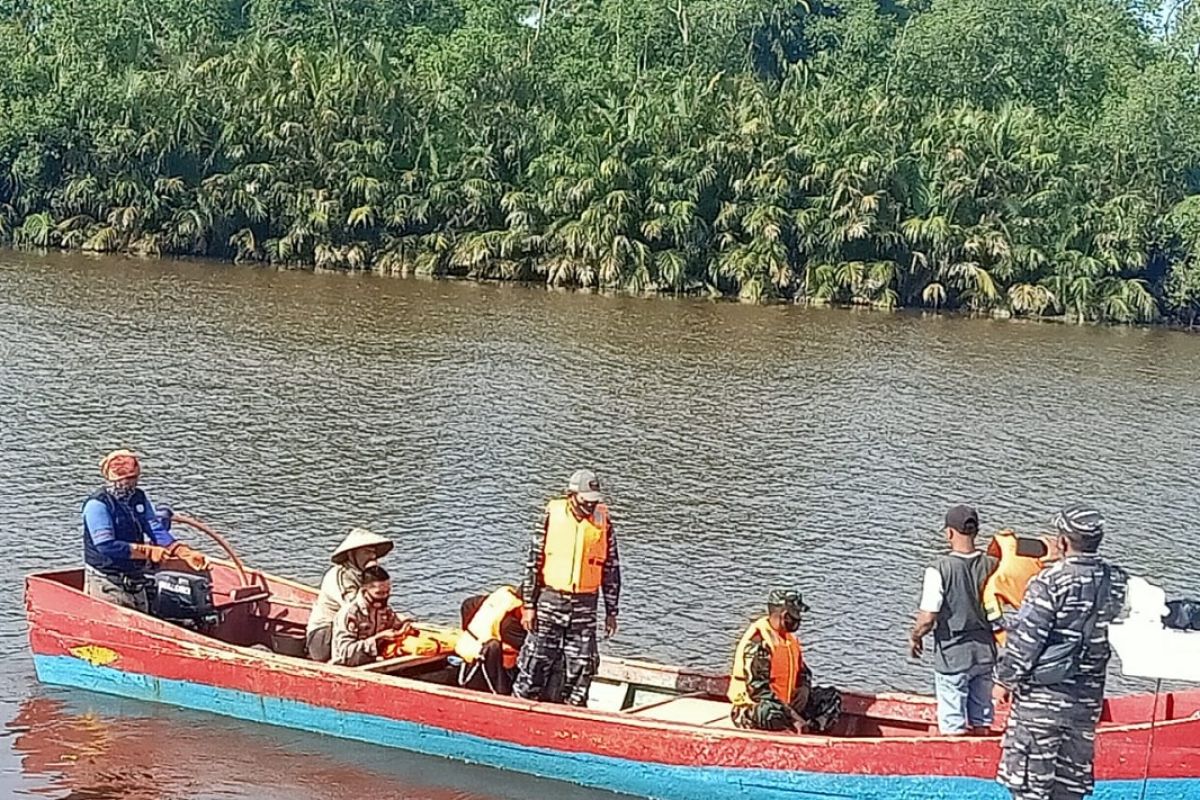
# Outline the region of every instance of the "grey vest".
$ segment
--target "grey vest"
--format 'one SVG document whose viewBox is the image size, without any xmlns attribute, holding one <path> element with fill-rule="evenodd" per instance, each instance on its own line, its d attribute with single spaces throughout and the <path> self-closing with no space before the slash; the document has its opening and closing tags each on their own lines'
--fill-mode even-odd
<svg viewBox="0 0 1200 800">
<path fill-rule="evenodd" d="M 944 674 L 958 674 L 980 667 L 994 665 L 996 658 L 995 644 L 991 625 L 988 621 L 981 598 L 984 586 L 997 561 L 989 555 L 981 554 L 972 558 L 951 554 L 940 557 L 934 565 L 941 577 L 944 597 L 934 630 L 935 652 L 935 671 Z"/>
</svg>

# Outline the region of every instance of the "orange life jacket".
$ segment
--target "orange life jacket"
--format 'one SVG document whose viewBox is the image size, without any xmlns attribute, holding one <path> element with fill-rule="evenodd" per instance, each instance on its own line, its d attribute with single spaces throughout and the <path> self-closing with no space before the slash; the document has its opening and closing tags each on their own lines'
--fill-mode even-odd
<svg viewBox="0 0 1200 800">
<path fill-rule="evenodd" d="M 566 499 L 558 499 L 547 504 L 548 524 L 544 548 L 544 561 L 542 569 L 542 580 L 544 585 L 559 591 L 575 594 L 589 594 L 597 592 L 601 588 L 603 567 L 607 557 L 608 541 L 608 513 L 605 505 L 598 504 L 590 518 L 577 521 Z"/>
<path fill-rule="evenodd" d="M 393 640 L 384 646 L 381 656 L 386 659 L 409 655 L 433 655 L 454 652 L 460 635 L 450 632 L 424 631 L 415 629 L 398 640 Z"/>
<path fill-rule="evenodd" d="M 988 621 L 996 622 L 1002 619 L 1006 608 L 1019 608 L 1023 601 L 1028 583 L 1044 566 L 1044 558 L 1023 555 L 1018 551 L 1022 540 L 1011 529 L 997 532 L 988 547 L 988 553 L 998 559 L 998 565 L 985 584 L 981 595 Z M 1005 644 L 1006 636 L 1004 630 L 996 630 L 995 637 L 999 644 Z"/>
<path fill-rule="evenodd" d="M 784 703 L 790 703 L 794 695 L 803 664 L 803 653 L 801 644 L 794 634 L 787 632 L 779 633 L 771 625 L 768 617 L 764 616 L 751 624 L 740 639 L 735 655 L 728 693 L 728 697 L 734 705 L 751 705 L 748 692 L 749 666 L 745 657 L 746 648 L 756 633 L 761 637 L 771 654 L 771 687 L 776 696 Z"/>
<path fill-rule="evenodd" d="M 467 663 L 474 663 L 479 656 L 484 643 L 500 639 L 500 627 L 506 616 L 523 607 L 523 603 L 516 590 L 510 586 L 503 586 L 490 594 L 476 611 L 465 631 L 459 636 L 455 648 L 455 653 Z M 506 643 L 502 642 L 503 662 L 505 668 L 510 669 L 516 666 L 517 651 Z"/>
</svg>

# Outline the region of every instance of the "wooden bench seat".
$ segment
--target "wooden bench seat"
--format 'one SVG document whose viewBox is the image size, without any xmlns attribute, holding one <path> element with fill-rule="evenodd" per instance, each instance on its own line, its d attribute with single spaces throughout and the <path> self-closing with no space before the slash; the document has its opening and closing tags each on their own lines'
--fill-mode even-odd
<svg viewBox="0 0 1200 800">
<path fill-rule="evenodd" d="M 450 655 L 446 653 L 435 653 L 429 654 L 405 655 L 361 665 L 357 669 L 368 672 L 391 674 L 398 674 L 447 660 Z"/>
<path fill-rule="evenodd" d="M 635 717 L 671 722 L 675 722 L 699 725 L 716 725 L 729 718 L 730 710 L 730 703 L 698 697 L 680 697 L 653 704 L 640 709 L 631 709 L 628 713 Z"/>
</svg>

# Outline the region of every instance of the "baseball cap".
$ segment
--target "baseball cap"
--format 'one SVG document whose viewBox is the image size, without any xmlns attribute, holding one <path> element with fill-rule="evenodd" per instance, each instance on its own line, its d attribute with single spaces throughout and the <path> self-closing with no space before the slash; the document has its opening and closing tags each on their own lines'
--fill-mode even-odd
<svg viewBox="0 0 1200 800">
<path fill-rule="evenodd" d="M 571 475 L 568 486 L 568 493 L 574 494 L 586 502 L 599 502 L 604 498 L 601 493 L 599 480 L 593 470 L 581 469 L 576 471 Z"/>
<path fill-rule="evenodd" d="M 787 612 L 795 616 L 808 612 L 810 608 L 803 602 L 801 593 L 793 590 L 773 589 L 768 596 L 768 607 L 781 607 Z"/>
<path fill-rule="evenodd" d="M 952 507 L 946 514 L 945 523 L 946 527 L 965 534 L 977 534 L 979 527 L 979 519 L 976 510 L 970 506 L 960 504 Z"/>
<path fill-rule="evenodd" d="M 1064 509 L 1056 514 L 1051 524 L 1061 533 L 1077 535 L 1086 538 L 1094 538 L 1103 536 L 1104 530 L 1104 518 L 1100 511 L 1092 507 L 1082 504 L 1075 504 Z"/>
</svg>

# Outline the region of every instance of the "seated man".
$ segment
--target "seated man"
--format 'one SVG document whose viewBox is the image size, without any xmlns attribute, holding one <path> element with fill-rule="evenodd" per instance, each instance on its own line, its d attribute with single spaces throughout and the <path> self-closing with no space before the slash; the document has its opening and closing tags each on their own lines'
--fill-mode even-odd
<svg viewBox="0 0 1200 800">
<path fill-rule="evenodd" d="M 361 666 L 380 659 L 388 645 L 404 636 L 411 627 L 410 621 L 403 619 L 388 607 L 391 592 L 390 577 L 383 568 L 376 565 L 363 570 L 362 585 L 352 601 L 338 612 L 333 622 L 332 643 L 332 663 L 345 666 Z"/>
<path fill-rule="evenodd" d="M 310 659 L 327 663 L 332 658 L 332 626 L 337 613 L 350 603 L 361 588 L 364 571 L 374 565 L 392 549 L 393 544 L 385 538 L 363 528 L 353 528 L 331 556 L 332 565 L 323 576 L 318 595 L 310 612 L 306 628 L 306 651 Z"/>
<path fill-rule="evenodd" d="M 82 508 L 85 568 L 84 591 L 87 595 L 107 600 L 117 605 L 145 612 L 149 611 L 148 582 L 147 573 L 168 557 L 180 558 L 195 570 L 205 569 L 206 559 L 202 554 L 176 541 L 170 533 L 170 513 L 159 514 L 139 486 L 140 464 L 135 454 L 126 450 L 118 450 L 105 457 L 99 468 L 107 486 L 88 497 Z"/>
<path fill-rule="evenodd" d="M 512 683 L 515 678 L 517 655 L 528 634 L 520 621 L 524 605 L 516 590 L 510 586 L 503 586 L 490 594 L 473 596 L 464 601 L 461 608 L 463 633 L 457 640 L 454 652 L 470 666 L 481 660 L 481 665 L 467 686 L 504 695 L 511 694 Z"/>
<path fill-rule="evenodd" d="M 803 657 L 802 647 L 794 634 L 807 607 L 798 592 L 773 590 L 768 597 L 768 614 L 750 625 L 740 640 L 735 655 L 728 695 L 732 703 L 731 718 L 736 727 L 770 731 L 827 732 L 840 717 L 842 700 L 839 692 L 831 687 L 813 687 L 811 673 Z"/>
</svg>

